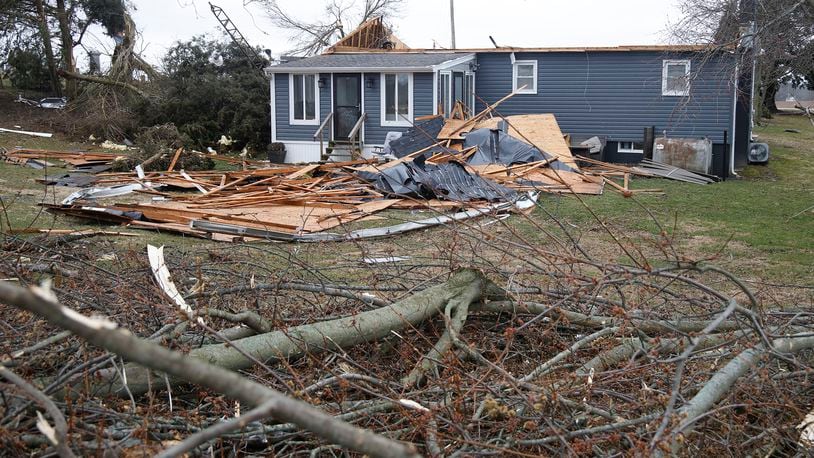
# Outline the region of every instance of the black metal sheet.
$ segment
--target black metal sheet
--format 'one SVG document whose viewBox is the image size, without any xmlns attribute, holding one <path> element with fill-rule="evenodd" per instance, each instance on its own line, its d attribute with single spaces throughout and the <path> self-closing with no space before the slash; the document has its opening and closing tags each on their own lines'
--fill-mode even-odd
<svg viewBox="0 0 814 458">
<path fill-rule="evenodd" d="M 403 133 L 401 137 L 390 142 L 389 147 L 390 153 L 399 158 L 426 148 L 438 143 L 437 138 L 445 123 L 443 117 L 439 116 L 414 124 L 414 126 Z"/>
<path fill-rule="evenodd" d="M 436 165 L 426 163 L 422 156 L 412 161 L 402 163 L 378 173 L 370 172 L 362 172 L 357 175 L 364 180 L 371 182 L 377 189 L 391 195 L 429 199 L 434 198 L 464 202 L 476 200 L 482 200 L 494 202 L 500 202 L 512 200 L 516 197 L 516 192 L 508 188 L 469 172 L 458 162 L 449 162 Z"/>
<path fill-rule="evenodd" d="M 498 163 L 508 165 L 520 164 L 551 159 L 555 157 L 535 147 L 497 129 L 488 129 L 484 128 L 471 131 L 465 135 L 464 148 L 477 147 L 476 151 L 467 162 L 473 165 L 481 165 Z M 548 166 L 554 169 L 565 171 L 574 171 L 571 167 L 559 161 L 552 161 Z"/>
</svg>

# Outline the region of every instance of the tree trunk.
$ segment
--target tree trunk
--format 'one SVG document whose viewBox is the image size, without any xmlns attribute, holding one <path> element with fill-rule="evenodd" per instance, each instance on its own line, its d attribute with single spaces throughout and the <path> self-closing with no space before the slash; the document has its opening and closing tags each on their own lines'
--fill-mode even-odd
<svg viewBox="0 0 814 458">
<path fill-rule="evenodd" d="M 58 96 L 62 96 L 62 88 L 58 77 L 56 64 L 51 41 L 50 34 L 47 23 L 47 19 L 42 0 L 35 0 L 35 5 L 36 5 L 39 30 L 46 56 L 47 66 L 48 65 L 51 88 L 54 94 Z"/>
<path fill-rule="evenodd" d="M 762 96 L 763 97 L 762 104 L 762 116 L 768 118 L 772 118 L 774 114 L 778 113 L 779 111 L 776 104 L 775 98 L 779 90 L 780 85 L 777 80 L 773 80 L 765 84 Z"/>
<path fill-rule="evenodd" d="M 261 361 L 296 358 L 306 354 L 316 354 L 326 351 L 347 348 L 362 343 L 378 340 L 406 327 L 414 326 L 437 315 L 449 301 L 470 293 L 474 287 L 479 293 L 473 300 L 478 300 L 485 297 L 499 297 L 505 293 L 484 277 L 479 271 L 462 270 L 455 273 L 447 282 L 424 290 L 390 305 L 348 317 L 293 327 L 286 330 L 280 330 L 232 341 L 233 345 L 225 344 L 206 345 L 189 351 L 188 356 L 225 369 L 236 371 L 250 368 L 255 363 L 235 347 Z M 141 366 L 130 363 L 125 366 L 127 377 L 127 387 L 133 395 L 145 394 L 150 386 L 150 378 L 156 379 L 157 375 L 150 375 L 150 371 Z M 105 381 L 98 384 L 93 391 L 97 394 L 115 394 L 126 397 L 127 392 L 116 371 L 99 374 Z M 171 384 L 179 381 L 171 378 Z"/>
<path fill-rule="evenodd" d="M 56 15 L 58 20 L 62 44 L 62 58 L 64 66 L 64 70 L 69 73 L 76 73 L 75 63 L 73 53 L 73 38 L 70 29 L 70 22 L 64 0 L 56 0 Z M 66 96 L 70 99 L 75 99 L 77 88 L 77 84 L 75 80 L 68 79 L 66 82 Z"/>
</svg>

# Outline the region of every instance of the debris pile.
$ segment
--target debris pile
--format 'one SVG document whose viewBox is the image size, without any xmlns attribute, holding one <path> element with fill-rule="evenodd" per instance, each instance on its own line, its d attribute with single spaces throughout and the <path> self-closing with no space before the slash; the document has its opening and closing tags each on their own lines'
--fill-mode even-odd
<svg viewBox="0 0 814 458">
<path fill-rule="evenodd" d="M 540 192 L 602 195 L 606 185 L 625 196 L 649 192 L 662 192 L 658 189 L 629 189 L 631 175 L 664 177 L 697 183 L 712 182 L 709 178 L 683 170 L 654 163 L 632 168 L 573 156 L 553 114 L 542 114 L 487 118 L 497 104 L 469 119 L 445 119 L 441 116 L 420 117 L 410 130 L 390 137 L 382 152 L 374 159 L 285 166 L 183 150 L 181 134 L 171 125 L 157 126 L 144 132 L 142 142 L 150 146 L 138 157 L 101 153 L 72 153 L 32 150 L 20 150 L 3 154 L 7 161 L 39 161 L 59 158 L 76 168 L 66 175 L 45 177 L 44 184 L 86 187 L 65 199 L 61 205 L 46 205 L 49 211 L 82 218 L 224 241 L 278 240 L 319 241 L 378 237 L 491 213 L 531 209 Z M 349 223 L 380 218 L 374 214 L 386 209 L 425 209 L 458 213 L 373 230 L 326 232 Z M 136 192 L 148 197 L 138 202 L 99 203 L 99 199 L 117 197 Z M 209 170 L 213 159 L 229 162 L 243 170 L 221 171 Z M 104 173 L 115 165 L 126 164 L 126 172 Z M 73 173 L 79 167 L 95 175 Z M 195 167 L 201 161 L 207 162 L 205 167 Z"/>
<path fill-rule="evenodd" d="M 108 153 L 88 152 L 74 152 L 32 149 L 19 149 L 10 151 L 0 148 L 0 161 L 20 165 L 26 166 L 37 169 L 42 169 L 46 167 L 55 167 L 56 165 L 47 161 L 52 160 L 60 161 L 71 166 L 73 172 L 98 172 L 110 169 L 110 164 L 121 156 L 120 155 Z"/>
</svg>

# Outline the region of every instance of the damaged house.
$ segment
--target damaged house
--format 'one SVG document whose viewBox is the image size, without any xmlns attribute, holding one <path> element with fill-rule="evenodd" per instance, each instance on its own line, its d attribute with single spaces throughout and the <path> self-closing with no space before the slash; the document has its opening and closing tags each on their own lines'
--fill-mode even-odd
<svg viewBox="0 0 814 458">
<path fill-rule="evenodd" d="M 266 69 L 271 81 L 272 140 L 286 144 L 286 162 L 310 162 L 325 159 L 332 153 L 354 150 L 366 155 L 382 150 L 388 140 L 411 127 L 419 118 L 435 115 L 451 116 L 460 101 L 464 117 L 480 112 L 510 93 L 515 93 L 495 110 L 494 116 L 551 113 L 573 145 L 597 136 L 604 147 L 597 159 L 612 162 L 634 162 L 668 153 L 675 140 L 699 154 L 706 173 L 727 174 L 746 162 L 749 135 L 748 110 L 736 109 L 738 91 L 736 85 L 737 50 L 712 50 L 703 46 L 643 46 L 580 48 L 509 48 L 438 50 L 410 49 L 378 24 L 378 35 L 370 32 L 367 23 L 319 56 L 281 62 Z"/>
</svg>

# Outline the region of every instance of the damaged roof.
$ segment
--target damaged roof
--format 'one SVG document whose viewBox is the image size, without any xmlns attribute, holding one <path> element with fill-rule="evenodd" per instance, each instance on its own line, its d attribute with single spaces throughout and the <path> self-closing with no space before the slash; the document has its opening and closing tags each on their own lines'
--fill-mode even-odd
<svg viewBox="0 0 814 458">
<path fill-rule="evenodd" d="M 445 52 L 468 53 L 554 53 L 562 52 L 566 53 L 583 52 L 697 52 L 720 51 L 731 51 L 735 48 L 731 46 L 717 46 L 706 44 L 680 44 L 678 45 L 632 45 L 610 46 L 600 46 L 552 47 L 523 47 L 503 46 L 495 48 L 459 48 L 447 50 Z M 393 53 L 393 51 L 385 49 L 367 49 L 352 51 L 365 53 L 382 54 Z M 417 53 L 438 52 L 438 50 L 413 48 L 397 51 L 401 53 Z M 336 50 L 332 53 L 342 53 L 346 51 Z"/>
<path fill-rule="evenodd" d="M 282 73 L 294 70 L 324 71 L 340 71 L 344 70 L 361 71 L 367 70 L 378 71 L 384 69 L 415 70 L 425 70 L 429 71 L 438 66 L 461 59 L 474 58 L 474 54 L 465 52 L 398 52 L 390 51 L 385 53 L 366 52 L 325 54 L 287 62 L 267 67 L 267 71 L 274 73 Z"/>
</svg>

